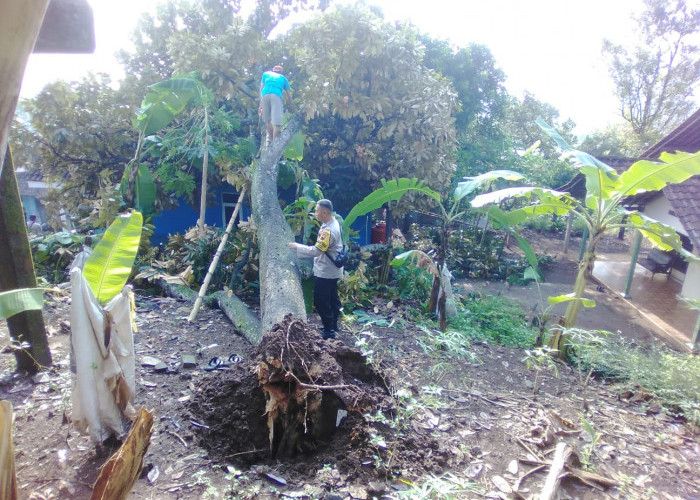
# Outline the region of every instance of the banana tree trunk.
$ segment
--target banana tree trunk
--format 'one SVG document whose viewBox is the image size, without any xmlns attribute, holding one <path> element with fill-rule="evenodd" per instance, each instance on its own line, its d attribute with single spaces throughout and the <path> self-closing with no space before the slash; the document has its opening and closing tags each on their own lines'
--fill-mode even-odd
<svg viewBox="0 0 700 500">
<path fill-rule="evenodd" d="M 600 235 L 595 235 L 590 240 L 579 264 L 579 268 L 573 291 L 576 298 L 583 298 L 585 293 L 585 289 L 589 279 L 592 274 L 596 256 L 596 250 Z M 581 300 L 574 300 L 568 304 L 564 317 L 564 327 L 569 328 L 573 327 L 576 321 L 581 305 Z"/>
<path fill-rule="evenodd" d="M 269 331 L 273 325 L 283 320 L 285 315 L 289 313 L 298 318 L 306 320 L 306 313 L 297 261 L 294 252 L 288 248 L 288 243 L 294 240 L 292 231 L 285 219 L 279 204 L 277 189 L 278 163 L 286 147 L 301 126 L 301 120 L 294 116 L 271 146 L 264 148 L 260 157 L 253 169 L 251 192 L 253 218 L 256 225 L 260 251 L 259 260 L 261 319 L 263 332 Z"/>
<path fill-rule="evenodd" d="M 561 327 L 552 328 L 552 335 L 548 342 L 549 346 L 557 351 L 558 357 L 565 358 L 567 354 L 567 337 L 563 330 L 574 326 L 582 303 L 580 300 L 574 300 L 569 302 L 564 315 L 559 323 Z M 585 289 L 592 272 L 596 257 L 596 251 L 597 245 L 603 233 L 599 232 L 589 239 L 579 264 L 579 268 L 573 291 L 575 297 L 580 299 L 584 297 L 585 293 Z"/>
<path fill-rule="evenodd" d="M 20 288 L 33 288 L 37 286 L 31 251 L 20 197 L 12 162 L 12 158 L 8 147 L 5 157 L 4 166 L 0 175 L 0 290 L 7 291 Z M 41 309 L 22 312 L 7 319 L 11 339 L 19 343 L 26 342 L 30 344 L 28 348 L 14 351 L 18 370 L 34 372 L 51 365 L 52 362 Z"/>
</svg>

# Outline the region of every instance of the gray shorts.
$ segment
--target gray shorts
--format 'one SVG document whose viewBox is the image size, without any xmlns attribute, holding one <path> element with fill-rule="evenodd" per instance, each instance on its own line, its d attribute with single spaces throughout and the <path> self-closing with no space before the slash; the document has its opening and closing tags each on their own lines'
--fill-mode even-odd
<svg viewBox="0 0 700 500">
<path fill-rule="evenodd" d="M 282 98 L 274 94 L 265 94 L 262 98 L 263 119 L 265 123 L 270 123 L 275 126 L 282 126 L 283 107 Z"/>
</svg>

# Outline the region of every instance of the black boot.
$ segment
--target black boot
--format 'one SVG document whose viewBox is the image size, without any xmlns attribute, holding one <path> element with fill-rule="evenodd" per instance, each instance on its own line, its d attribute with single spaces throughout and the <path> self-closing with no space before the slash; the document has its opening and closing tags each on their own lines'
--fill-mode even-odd
<svg viewBox="0 0 700 500">
<path fill-rule="evenodd" d="M 321 333 L 323 340 L 331 339 L 335 338 L 335 332 L 332 328 L 333 324 L 334 324 L 332 319 L 325 318 L 321 317 L 323 326 Z"/>
</svg>

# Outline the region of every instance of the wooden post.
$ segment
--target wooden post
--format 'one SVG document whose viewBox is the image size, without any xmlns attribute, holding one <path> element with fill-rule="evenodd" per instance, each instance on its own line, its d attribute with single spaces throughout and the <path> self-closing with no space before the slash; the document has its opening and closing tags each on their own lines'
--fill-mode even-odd
<svg viewBox="0 0 700 500">
<path fill-rule="evenodd" d="M 35 44 L 49 0 L 34 0 L 30 2 L 14 0 L 0 2 L 0 45 L 2 49 L 0 55 L 0 174 L 4 168 L 4 158 L 8 140 L 8 131 L 15 112 L 16 105 L 18 100 L 22 79 L 27 62 Z"/>
<path fill-rule="evenodd" d="M 237 203 L 226 228 L 225 232 L 209 267 L 208 272 L 202 284 L 190 315 L 187 320 L 192 322 L 195 318 L 200 308 L 207 289 L 227 242 L 238 214 L 247 189 L 244 187 L 241 191 Z M 202 188 L 204 191 L 204 182 Z M 199 220 L 203 222 L 202 218 Z"/>
<path fill-rule="evenodd" d="M 631 260 L 626 281 L 625 288 L 623 295 L 624 298 L 628 298 L 631 296 L 629 294 L 631 287 L 638 257 L 642 239 L 642 235 L 640 231 L 636 231 L 635 239 L 633 244 Z"/>
<path fill-rule="evenodd" d="M 565 442 L 559 442 L 556 447 L 555 452 L 550 471 L 546 479 L 545 484 L 539 497 L 539 500 L 551 500 L 556 498 L 557 490 L 560 480 L 560 476 L 564 468 L 567 464 L 572 455 L 572 450 Z"/>
<path fill-rule="evenodd" d="M 567 225 L 565 234 L 564 243 L 563 254 L 566 255 L 568 251 L 568 249 L 570 237 L 574 216 L 573 212 L 569 212 L 568 217 Z"/>
<path fill-rule="evenodd" d="M 698 317 L 695 324 L 692 335 L 691 344 L 691 349 L 697 351 L 700 347 L 698 344 L 699 335 L 700 331 L 700 310 L 698 313 Z"/>
</svg>

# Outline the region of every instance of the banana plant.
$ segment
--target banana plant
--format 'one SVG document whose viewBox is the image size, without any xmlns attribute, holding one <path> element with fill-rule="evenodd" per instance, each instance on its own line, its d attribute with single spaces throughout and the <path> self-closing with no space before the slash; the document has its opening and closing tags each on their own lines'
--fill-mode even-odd
<svg viewBox="0 0 700 500">
<path fill-rule="evenodd" d="M 127 167 L 122 186 L 123 191 L 135 195 L 134 203 L 137 209 L 147 214 L 153 208 L 156 196 L 156 187 L 153 177 L 146 165 L 139 162 L 145 138 L 153 135 L 171 125 L 177 117 L 188 109 L 193 110 L 182 133 L 177 138 L 180 147 L 199 151 L 193 154 L 190 150 L 186 156 L 202 157 L 202 183 L 201 187 L 199 229 L 203 230 L 206 208 L 207 179 L 210 153 L 212 149 L 211 130 L 216 110 L 212 109 L 214 100 L 213 93 L 193 74 L 174 77 L 149 86 L 149 90 L 136 114 L 134 125 L 139 132 L 139 137 L 134 157 Z"/>
<path fill-rule="evenodd" d="M 143 219 L 141 213 L 136 211 L 118 216 L 108 228 L 84 265 L 83 274 L 100 304 L 106 304 L 121 291 L 128 279 L 137 253 L 141 235 Z"/>
<path fill-rule="evenodd" d="M 449 231 L 454 221 L 464 216 L 465 212 L 461 207 L 461 201 L 478 189 L 499 179 L 514 181 L 523 179 L 523 175 L 506 169 L 488 172 L 475 177 L 468 178 L 458 184 L 450 201 L 449 211 L 445 206 L 439 193 L 425 186 L 421 180 L 404 178 L 388 181 L 382 180 L 382 187 L 371 193 L 351 209 L 343 224 L 344 234 L 356 218 L 379 208 L 388 202 L 398 200 L 405 194 L 412 191 L 425 195 L 433 199 L 439 208 L 442 216 L 441 226 L 441 245 L 435 258 L 417 250 L 411 250 L 395 257 L 392 261 L 392 266 L 415 265 L 428 269 L 434 277 L 428 311 L 433 312 L 439 308 L 440 312 L 440 328 L 444 331 L 447 327 L 445 286 L 449 285 L 444 283 L 442 270 L 447 256 Z M 517 235 L 518 243 L 526 254 L 529 262 L 534 269 L 538 270 L 536 256 L 527 242 Z"/>
<path fill-rule="evenodd" d="M 625 172 L 617 174 L 615 170 L 589 154 L 574 149 L 551 127 L 539 118 L 536 123 L 555 141 L 565 157 L 586 177 L 586 197 L 581 202 L 567 193 L 533 187 L 513 188 L 479 195 L 472 200 L 472 206 L 481 209 L 503 226 L 513 227 L 540 214 L 562 214 L 572 213 L 586 225 L 589 236 L 579 268 L 573 292 L 574 300 L 569 301 L 563 320 L 564 329 L 574 325 L 581 306 L 586 284 L 591 275 L 596 256 L 597 246 L 605 231 L 622 228 L 637 229 L 655 245 L 664 250 L 674 249 L 687 260 L 698 260 L 695 256 L 683 249 L 679 236 L 671 227 L 649 218 L 636 211 L 626 209 L 623 205 L 625 198 L 641 192 L 659 190 L 670 184 L 681 183 L 693 176 L 700 174 L 700 153 L 663 153 L 657 162 L 645 160 L 637 161 Z M 508 211 L 502 210 L 497 204 L 508 199 L 524 200 L 527 205 Z M 556 348 L 563 352 L 563 337 L 558 335 Z"/>
</svg>

